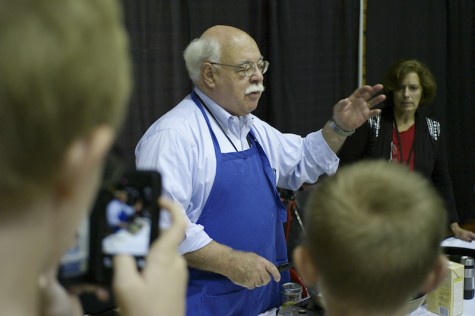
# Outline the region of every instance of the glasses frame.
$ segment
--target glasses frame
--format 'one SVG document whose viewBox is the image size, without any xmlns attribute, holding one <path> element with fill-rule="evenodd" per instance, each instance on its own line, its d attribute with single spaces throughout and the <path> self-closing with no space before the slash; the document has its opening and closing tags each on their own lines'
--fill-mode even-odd
<svg viewBox="0 0 475 316">
<path fill-rule="evenodd" d="M 266 73 L 268 69 L 270 64 L 267 60 L 261 60 L 257 62 L 249 62 L 251 61 L 246 62 L 241 65 L 234 65 L 215 62 L 208 61 L 208 63 L 212 64 L 213 65 L 225 66 L 242 69 L 238 71 L 244 78 L 252 76 L 256 71 L 257 70 L 259 70 L 262 74 Z M 258 63 L 262 63 L 263 67 L 262 71 L 258 65 Z M 246 65 L 250 65 L 250 68 L 246 69 Z"/>
</svg>

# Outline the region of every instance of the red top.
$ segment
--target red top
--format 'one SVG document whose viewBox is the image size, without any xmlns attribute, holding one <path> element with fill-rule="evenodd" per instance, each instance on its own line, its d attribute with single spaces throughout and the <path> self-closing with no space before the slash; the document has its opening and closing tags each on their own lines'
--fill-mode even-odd
<svg viewBox="0 0 475 316">
<path fill-rule="evenodd" d="M 393 128 L 392 138 L 391 149 L 390 161 L 402 163 L 409 166 L 410 170 L 414 170 L 414 165 L 415 155 L 413 146 L 415 133 L 415 123 L 406 131 L 402 132 L 398 132 L 396 128 Z M 402 152 L 402 158 L 400 157 Z"/>
</svg>

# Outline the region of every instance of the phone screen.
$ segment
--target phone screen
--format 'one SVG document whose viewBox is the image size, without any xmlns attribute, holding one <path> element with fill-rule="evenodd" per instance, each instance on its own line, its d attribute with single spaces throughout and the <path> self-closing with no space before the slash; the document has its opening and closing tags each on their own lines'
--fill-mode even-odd
<svg viewBox="0 0 475 316">
<path fill-rule="evenodd" d="M 77 232 L 74 244 L 66 253 L 62 259 L 59 272 L 60 280 L 89 282 L 103 284 L 109 284 L 112 276 L 113 260 L 113 255 L 124 254 L 134 256 L 138 268 L 142 269 L 145 265 L 145 259 L 151 243 L 158 235 L 158 221 L 159 211 L 157 203 L 161 188 L 160 175 L 154 171 L 133 171 L 122 174 L 117 180 L 102 188 L 99 193 L 89 218 L 80 225 Z"/>
</svg>

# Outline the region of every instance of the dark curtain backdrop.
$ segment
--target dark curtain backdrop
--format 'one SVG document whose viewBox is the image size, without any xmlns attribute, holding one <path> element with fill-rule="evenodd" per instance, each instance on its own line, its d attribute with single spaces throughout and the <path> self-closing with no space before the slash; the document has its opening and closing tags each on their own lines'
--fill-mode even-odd
<svg viewBox="0 0 475 316">
<path fill-rule="evenodd" d="M 140 137 L 151 124 L 188 94 L 191 88 L 182 57 L 182 53 L 188 43 L 212 25 L 221 24 L 231 25 L 247 31 L 257 42 L 263 56 L 272 63 L 265 79 L 266 90 L 255 114 L 282 131 L 304 135 L 320 128 L 330 116 L 333 104 L 353 91 L 357 84 L 359 0 L 126 0 L 122 0 L 124 8 L 124 20 L 130 36 L 134 70 L 135 85 L 128 117 L 116 143 L 129 166 L 134 166 L 134 148 Z M 439 85 L 438 95 L 433 107 L 426 109 L 440 119 L 449 138 L 448 142 L 450 169 L 454 182 L 458 207 L 463 218 L 475 217 L 474 185 L 475 181 L 475 151 L 473 143 L 475 132 L 473 101 L 473 74 L 474 42 L 473 19 L 474 15 L 473 0 L 368 0 L 367 31 L 367 83 L 372 84 L 379 82 L 386 67 L 397 58 L 414 57 L 425 61 L 434 72 Z"/>
</svg>

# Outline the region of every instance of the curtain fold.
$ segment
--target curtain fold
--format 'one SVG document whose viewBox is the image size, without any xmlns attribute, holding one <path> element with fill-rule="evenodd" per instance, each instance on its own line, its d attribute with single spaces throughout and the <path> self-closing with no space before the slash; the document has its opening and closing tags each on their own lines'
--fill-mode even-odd
<svg viewBox="0 0 475 316">
<path fill-rule="evenodd" d="M 475 88 L 474 84 L 475 64 L 475 27 L 474 23 L 475 13 L 475 2 L 470 0 L 447 0 L 447 19 L 448 23 L 447 36 L 447 67 L 446 71 L 447 93 L 445 112 L 449 140 L 447 145 L 449 154 L 450 171 L 452 176 L 455 196 L 457 203 L 457 209 L 463 221 L 475 218 L 475 126 L 474 122 L 475 116 Z"/>
</svg>

